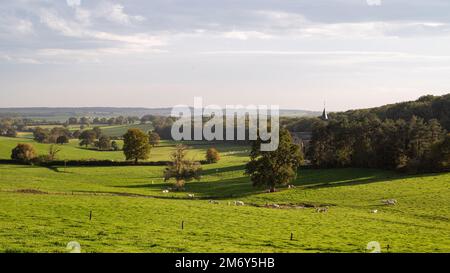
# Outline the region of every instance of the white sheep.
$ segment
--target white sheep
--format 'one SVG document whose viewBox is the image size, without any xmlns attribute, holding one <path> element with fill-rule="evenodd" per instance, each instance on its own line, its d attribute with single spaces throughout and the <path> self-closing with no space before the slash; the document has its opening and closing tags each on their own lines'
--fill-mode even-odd
<svg viewBox="0 0 450 273">
<path fill-rule="evenodd" d="M 375 210 L 371 210 L 372 215 L 373 214 L 377 214 L 378 212 L 378 210 L 374 209 Z"/>
<path fill-rule="evenodd" d="M 214 200 L 209 200 L 209 203 L 212 204 L 219 204 L 219 202 Z"/>
<path fill-rule="evenodd" d="M 190 198 L 194 198 L 196 196 L 193 194 L 188 194 L 189 199 Z"/>
<path fill-rule="evenodd" d="M 316 212 L 319 213 L 324 213 L 328 212 L 329 208 L 330 207 L 318 207 L 320 208 L 316 208 Z"/>
<path fill-rule="evenodd" d="M 382 200 L 382 203 L 386 205 L 396 205 L 398 203 L 396 199 L 389 199 L 387 200 Z"/>
<path fill-rule="evenodd" d="M 241 201 L 236 201 L 233 203 L 237 206 L 245 206 L 245 203 Z"/>
<path fill-rule="evenodd" d="M 169 193 L 169 190 L 163 190 L 163 193 Z"/>
</svg>

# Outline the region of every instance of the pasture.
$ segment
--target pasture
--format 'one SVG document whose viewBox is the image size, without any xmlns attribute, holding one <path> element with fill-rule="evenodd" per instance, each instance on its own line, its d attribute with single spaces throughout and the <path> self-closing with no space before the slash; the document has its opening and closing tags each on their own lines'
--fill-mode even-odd
<svg viewBox="0 0 450 273">
<path fill-rule="evenodd" d="M 368 241 L 379 241 L 383 251 L 400 252 L 450 252 L 450 174 L 404 175 L 388 171 L 365 169 L 344 169 L 300 170 L 293 189 L 280 188 L 278 192 L 269 194 L 263 189 L 252 187 L 248 177 L 244 175 L 244 166 L 248 159 L 245 146 L 217 145 L 223 159 L 219 163 L 203 166 L 202 180 L 187 183 L 185 192 L 162 192 L 172 185 L 162 180 L 163 167 L 74 167 L 46 168 L 34 166 L 0 165 L 0 252 L 64 252 L 68 242 L 76 241 L 81 244 L 82 252 L 358 252 L 364 252 Z M 81 149 L 73 143 L 63 146 L 59 158 L 76 159 L 90 158 L 123 160 L 122 152 L 103 152 Z M 0 158 L 9 158 L 10 151 L 17 142 L 33 141 L 28 139 L 0 138 Z M 150 160 L 165 160 L 176 143 L 163 142 L 160 147 L 153 149 Z M 189 153 L 190 157 L 202 159 L 208 146 L 195 144 Z M 399 200 L 396 206 L 382 205 L 381 200 L 392 198 Z M 317 213 L 313 206 L 329 206 L 328 213 Z M 49 145 L 32 143 L 40 152 L 45 153 Z M 233 206 L 235 200 L 243 201 L 246 206 Z M 266 204 L 278 204 L 281 208 L 265 207 Z M 187 194 L 194 194 L 196 198 L 189 198 Z M 213 204 L 208 200 L 216 200 L 219 204 Z M 379 213 L 371 213 L 375 208 Z"/>
</svg>

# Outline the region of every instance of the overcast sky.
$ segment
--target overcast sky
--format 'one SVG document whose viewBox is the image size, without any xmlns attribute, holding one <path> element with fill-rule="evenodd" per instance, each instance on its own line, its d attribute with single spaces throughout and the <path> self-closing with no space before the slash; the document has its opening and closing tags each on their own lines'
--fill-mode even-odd
<svg viewBox="0 0 450 273">
<path fill-rule="evenodd" d="M 375 106 L 405 100 L 411 100 L 425 94 L 444 94 L 450 91 L 450 1 L 446 0 L 237 0 L 230 1 L 222 0 L 88 0 L 0 0 L 0 107 L 37 106 L 131 106 L 154 107 L 193 104 L 193 96 L 202 96 L 206 104 L 278 104 L 281 108 L 321 110 L 325 99 L 329 110 L 342 110 Z"/>
</svg>

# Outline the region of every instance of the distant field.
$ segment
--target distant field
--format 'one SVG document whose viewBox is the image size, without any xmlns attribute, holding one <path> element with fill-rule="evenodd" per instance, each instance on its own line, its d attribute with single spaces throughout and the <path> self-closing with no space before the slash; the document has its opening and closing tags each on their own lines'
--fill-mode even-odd
<svg viewBox="0 0 450 273">
<path fill-rule="evenodd" d="M 78 145 L 79 141 L 77 140 L 71 140 L 69 144 L 61 145 L 55 145 L 61 150 L 58 154 L 58 159 L 63 160 L 79 160 L 83 159 L 112 160 L 121 161 L 126 159 L 122 151 L 98 151 L 94 149 L 87 149 Z M 27 138 L 16 138 L 0 137 L 0 159 L 10 159 L 12 149 L 19 143 L 31 143 L 35 148 L 38 154 L 46 154 L 52 144 L 43 144 L 35 142 L 33 139 Z M 160 145 L 151 149 L 149 161 L 161 161 L 168 160 L 172 151 L 177 143 L 172 141 L 161 141 Z M 193 142 L 185 142 L 192 148 L 188 156 L 196 160 L 203 160 L 205 156 L 205 151 L 210 145 L 203 145 Z M 225 151 L 243 149 L 240 146 L 236 147 L 232 145 L 222 145 L 222 150 Z M 123 146 L 123 140 L 116 140 L 120 148 Z"/>
<path fill-rule="evenodd" d="M 153 129 L 153 126 L 150 124 L 134 124 L 132 125 L 125 125 L 109 126 L 105 126 L 101 127 L 102 131 L 102 133 L 108 136 L 113 137 L 120 137 L 124 135 L 127 131 L 128 129 L 135 128 L 140 129 L 146 133 Z"/>
<path fill-rule="evenodd" d="M 162 174 L 164 167 L 73 167 L 52 169 L 30 166 L 0 165 L 0 252 L 64 252 L 67 243 L 74 240 L 80 242 L 83 252 L 363 252 L 368 242 L 379 241 L 385 253 L 388 244 L 391 252 L 450 252 L 450 193 L 449 189 L 450 173 L 407 176 L 388 171 L 360 169 L 300 170 L 295 189 L 282 188 L 278 193 L 266 194 L 263 189 L 253 188 L 248 177 L 244 176 L 244 165 L 249 160 L 244 146 L 217 146 L 222 154 L 222 159 L 218 164 L 205 165 L 202 180 L 188 183 L 185 192 L 162 193 L 171 184 L 163 181 Z M 260 207 L 268 203 L 302 206 L 302 205 L 331 206 L 328 213 L 318 214 L 313 208 L 293 209 L 275 209 Z M 70 157 L 100 156 L 106 154 L 112 157 L 116 153 L 87 151 L 68 144 L 63 155 Z M 153 156 L 158 159 L 167 158 L 175 143 L 168 142 L 155 150 Z M 0 138 L 0 154 L 4 158 L 15 139 Z M 202 157 L 208 145 L 197 145 L 191 152 L 191 156 Z M 379 201 L 393 197 L 399 201 L 398 206 L 385 206 Z M 247 205 L 242 207 L 228 205 L 235 200 L 243 200 Z M 219 205 L 209 204 L 209 199 L 219 200 Z M 190 200 L 187 193 L 195 194 L 198 199 Z M 46 146 L 37 145 L 41 151 L 45 151 Z M 89 214 L 92 209 L 93 219 L 89 222 Z M 294 241 L 290 240 L 290 233 L 294 233 Z M 377 208 L 378 214 L 369 213 Z M 181 220 L 185 228 L 181 231 Z"/>
<path fill-rule="evenodd" d="M 85 129 L 91 129 L 95 127 L 100 127 L 105 135 L 112 137 L 120 137 L 124 135 L 127 131 L 128 129 L 133 128 L 137 128 L 142 130 L 147 133 L 149 131 L 153 129 L 152 125 L 150 124 L 141 124 L 119 125 L 113 125 L 111 126 L 103 124 L 92 124 L 88 126 L 90 127 L 85 127 Z M 51 125 L 41 125 L 39 126 L 30 126 L 28 127 L 32 129 L 38 127 L 46 129 L 51 129 L 55 127 L 61 127 L 63 126 Z M 69 125 L 67 128 L 72 131 L 79 130 L 80 130 L 80 125 Z M 22 134 L 27 134 L 28 137 L 32 134 L 30 133 L 24 133 Z"/>
</svg>

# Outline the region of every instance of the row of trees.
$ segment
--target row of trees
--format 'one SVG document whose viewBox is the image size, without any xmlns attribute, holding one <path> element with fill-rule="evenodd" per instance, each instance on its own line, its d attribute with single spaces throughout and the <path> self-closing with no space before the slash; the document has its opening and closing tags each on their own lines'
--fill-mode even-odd
<svg viewBox="0 0 450 273">
<path fill-rule="evenodd" d="M 62 127 L 55 127 L 51 129 L 50 129 L 38 127 L 34 129 L 33 134 L 34 140 L 40 143 L 48 143 L 65 144 L 69 142 L 70 138 L 74 137 L 71 131 L 66 128 Z"/>
<path fill-rule="evenodd" d="M 442 96 L 437 96 L 429 95 L 423 96 L 414 101 L 397 103 L 369 109 L 352 110 L 350 111 L 338 113 L 332 113 L 328 116 L 332 119 L 338 118 L 342 116 L 355 117 L 355 118 L 371 114 L 375 115 L 382 120 L 388 119 L 395 120 L 401 119 L 405 120 L 409 120 L 414 116 L 424 119 L 425 121 L 429 121 L 435 119 L 440 123 L 442 127 L 448 131 L 450 131 L 450 93 Z"/>
<path fill-rule="evenodd" d="M 445 131 L 437 120 L 433 119 L 427 122 L 414 116 L 408 122 L 402 119 L 394 120 L 382 120 L 372 113 L 358 118 L 342 116 L 328 122 L 317 123 L 313 130 L 313 134 L 308 154 L 312 164 L 317 167 L 345 167 L 349 166 L 406 170 L 431 170 L 435 171 L 448 169 L 448 151 L 445 155 L 446 148 Z"/>
<path fill-rule="evenodd" d="M 31 163 L 39 163 L 52 161 L 57 159 L 57 155 L 61 150 L 53 145 L 49 146 L 48 154 L 38 155 L 33 145 L 29 143 L 20 143 L 11 151 L 11 159 L 22 162 Z"/>
<path fill-rule="evenodd" d="M 12 137 L 16 137 L 18 128 L 17 121 L 13 119 L 9 118 L 4 118 L 0 120 L 0 136 Z"/>
<path fill-rule="evenodd" d="M 91 124 L 117 125 L 119 125 L 134 124 L 140 121 L 140 118 L 135 116 L 130 116 L 126 117 L 122 116 L 117 116 L 119 117 L 113 117 L 109 118 L 103 117 L 93 117 L 95 118 L 83 117 L 79 118 L 75 117 L 70 117 L 66 122 L 66 124 L 71 125 L 85 125 L 89 126 Z"/>
</svg>

